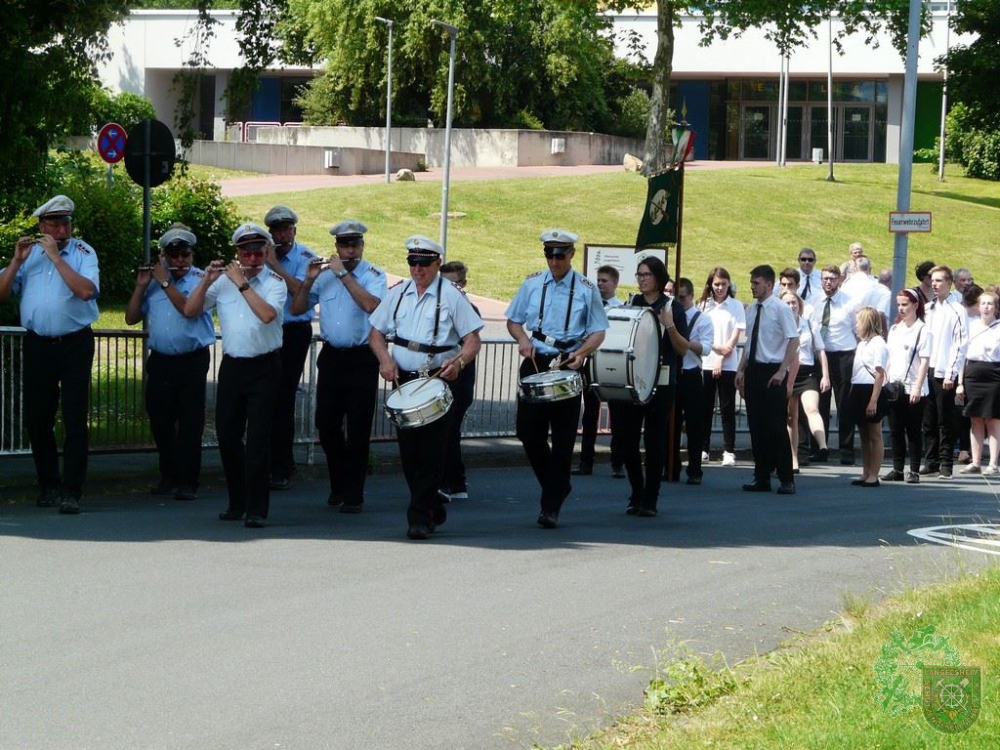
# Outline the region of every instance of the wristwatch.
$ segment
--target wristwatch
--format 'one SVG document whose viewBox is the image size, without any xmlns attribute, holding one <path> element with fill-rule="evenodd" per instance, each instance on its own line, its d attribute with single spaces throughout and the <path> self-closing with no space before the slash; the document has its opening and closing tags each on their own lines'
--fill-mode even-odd
<svg viewBox="0 0 1000 750">
<path fill-rule="evenodd" d="M 250 285 L 249 282 L 245 282 L 238 286 L 238 290 L 241 294 L 245 292 L 250 289 Z"/>
<path fill-rule="evenodd" d="M 170 281 L 168 280 L 164 280 L 160 282 L 159 282 L 162 289 L 164 290 L 168 289 L 170 285 Z"/>
<path fill-rule="evenodd" d="M 345 269 L 335 273 L 336 278 L 341 279 L 348 275 L 349 272 Z"/>
</svg>

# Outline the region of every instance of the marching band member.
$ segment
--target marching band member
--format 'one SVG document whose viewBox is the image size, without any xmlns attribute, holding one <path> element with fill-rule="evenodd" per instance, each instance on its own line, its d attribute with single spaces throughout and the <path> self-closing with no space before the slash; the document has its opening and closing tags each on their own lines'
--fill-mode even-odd
<svg viewBox="0 0 1000 750">
<path fill-rule="evenodd" d="M 159 240 L 161 253 L 157 263 L 138 269 L 136 286 L 127 305 L 125 317 L 127 325 L 134 325 L 146 317 L 150 350 L 146 365 L 145 407 L 149 416 L 151 432 L 158 451 L 160 480 L 150 491 L 155 495 L 173 495 L 178 500 L 195 500 L 199 482 L 206 399 L 206 378 L 210 363 L 210 347 L 216 342 L 212 317 L 207 311 L 194 318 L 184 317 L 186 299 L 204 278 L 204 272 L 193 266 L 193 249 L 198 239 L 185 225 L 175 224 Z"/>
<path fill-rule="evenodd" d="M 99 266 L 94 249 L 81 240 L 72 237 L 73 200 L 59 194 L 35 210 L 41 236 L 19 238 L 9 265 L 0 275 L 0 302 L 14 294 L 20 296 L 20 322 L 27 330 L 23 347 L 23 394 L 26 425 L 40 489 L 38 507 L 58 507 L 61 514 L 78 514 L 88 462 L 88 436 L 87 417 L 91 371 L 94 354 L 94 336 L 90 325 L 98 318 Z M 60 478 L 58 452 L 54 431 L 56 412 L 61 407 L 64 430 L 64 472 Z"/>
<path fill-rule="evenodd" d="M 321 445 L 327 458 L 330 487 L 328 505 L 339 508 L 342 513 L 362 512 L 369 455 L 370 437 L 378 393 L 379 364 L 369 345 L 370 316 L 387 293 L 386 274 L 363 258 L 366 225 L 357 220 L 345 220 L 332 227 L 329 233 L 335 237 L 335 253 L 325 263 L 311 262 L 291 305 L 291 313 L 298 315 L 318 304 L 323 345 L 317 360 L 318 369 L 316 423 Z"/>
<path fill-rule="evenodd" d="M 217 309 L 224 355 L 219 369 L 216 408 L 216 430 L 229 498 L 228 508 L 218 516 L 223 521 L 244 520 L 248 528 L 263 528 L 269 509 L 270 428 L 281 368 L 282 320 L 287 291 L 284 279 L 266 268 L 266 261 L 273 248 L 272 238 L 268 231 L 253 223 L 245 223 L 234 232 L 232 239 L 238 258 L 228 263 L 213 261 L 185 304 L 184 315 L 193 318 L 213 309 Z"/>
<path fill-rule="evenodd" d="M 379 372 L 386 381 L 403 384 L 422 376 L 439 377 L 450 386 L 480 351 L 483 322 L 461 290 L 438 274 L 443 250 L 438 243 L 422 235 L 413 235 L 404 242 L 411 278 L 392 287 L 370 318 L 369 345 L 379 361 Z M 447 519 L 440 490 L 451 414 L 447 414 L 427 424 L 398 429 L 398 442 L 404 473 L 410 491 L 407 538 L 423 540 Z M 389 339 L 394 343 L 391 354 L 388 347 Z"/>
<path fill-rule="evenodd" d="M 578 370 L 603 341 L 609 324 L 598 289 L 585 276 L 573 270 L 571 264 L 578 236 L 566 230 L 550 229 L 540 234 L 548 269 L 531 275 L 523 282 L 506 312 L 508 332 L 518 341 L 518 351 L 522 358 L 520 378 L 547 370 L 554 360 L 561 359 L 560 367 Z M 549 403 L 533 403 L 519 397 L 517 404 L 516 431 L 541 488 L 541 512 L 536 522 L 543 528 L 556 528 L 562 505 L 571 490 L 570 475 L 576 428 L 580 415 L 581 396 Z"/>
</svg>

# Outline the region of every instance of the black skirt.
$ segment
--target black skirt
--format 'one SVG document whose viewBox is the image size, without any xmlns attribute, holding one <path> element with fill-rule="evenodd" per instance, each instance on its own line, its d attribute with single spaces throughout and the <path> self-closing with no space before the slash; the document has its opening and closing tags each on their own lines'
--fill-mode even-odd
<svg viewBox="0 0 1000 750">
<path fill-rule="evenodd" d="M 965 365 L 964 384 L 966 395 L 965 416 L 987 419 L 1000 419 L 1000 363 L 967 360 Z"/>
<path fill-rule="evenodd" d="M 852 383 L 849 400 L 849 412 L 855 424 L 870 423 L 880 423 L 885 416 L 887 409 L 887 401 L 883 390 L 878 400 L 875 417 L 868 417 L 867 408 L 874 388 L 873 384 L 860 384 Z"/>
<path fill-rule="evenodd" d="M 793 387 L 792 396 L 800 396 L 807 391 L 819 391 L 819 371 L 815 365 L 800 365 Z"/>
</svg>

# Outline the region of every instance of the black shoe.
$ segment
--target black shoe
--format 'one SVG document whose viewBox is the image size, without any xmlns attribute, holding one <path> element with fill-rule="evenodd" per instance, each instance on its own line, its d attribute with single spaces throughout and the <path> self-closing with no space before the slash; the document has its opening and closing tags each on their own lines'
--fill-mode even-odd
<svg viewBox="0 0 1000 750">
<path fill-rule="evenodd" d="M 427 526 L 418 524 L 410 525 L 406 533 L 407 538 L 414 540 L 424 540 L 428 539 L 431 532 Z"/>
<path fill-rule="evenodd" d="M 777 490 L 777 494 L 782 495 L 792 495 L 796 494 L 796 488 L 794 482 L 788 482 L 786 483 L 782 483 Z"/>
<path fill-rule="evenodd" d="M 340 512 L 344 514 L 360 514 L 363 510 L 363 502 L 359 503 L 351 503 L 343 502 L 340 506 Z"/>
<path fill-rule="evenodd" d="M 558 523 L 558 512 L 554 511 L 542 511 L 537 520 L 538 525 L 547 529 L 553 529 L 557 527 Z"/>
<path fill-rule="evenodd" d="M 840 460 L 840 464 L 844 466 L 851 466 L 855 465 L 855 459 L 852 453 L 841 455 Z"/>
<path fill-rule="evenodd" d="M 164 496 L 173 495 L 177 488 L 175 484 L 166 480 L 161 479 L 158 483 L 150 488 L 150 494 L 156 496 Z"/>
<path fill-rule="evenodd" d="M 177 489 L 174 499 L 180 501 L 192 501 L 197 499 L 197 495 L 194 489 L 188 486 L 182 486 Z"/>
<path fill-rule="evenodd" d="M 829 453 L 827 448 L 817 450 L 815 453 L 808 455 L 808 460 L 812 463 L 824 463 L 828 461 Z"/>
<path fill-rule="evenodd" d="M 898 471 L 893 469 L 888 471 L 881 476 L 881 481 L 904 481 L 904 475 L 902 471 Z"/>
<path fill-rule="evenodd" d="M 75 498 L 64 498 L 60 504 L 58 512 L 61 514 L 72 515 L 76 515 L 81 512 L 79 502 L 79 500 Z"/>
<path fill-rule="evenodd" d="M 328 496 L 327 502 L 328 506 L 333 507 L 337 507 L 343 505 L 343 496 L 331 492 Z"/>
<path fill-rule="evenodd" d="M 626 511 L 625 511 L 627 515 L 638 515 L 639 511 L 641 507 L 639 501 L 630 496 L 627 506 Z"/>
<path fill-rule="evenodd" d="M 586 463 L 581 462 L 575 470 L 574 468 L 571 472 L 572 475 L 581 476 L 588 476 L 593 474 L 593 468 L 592 464 Z"/>
<path fill-rule="evenodd" d="M 940 464 L 927 464 L 920 468 L 918 473 L 923 476 L 932 475 L 938 474 L 940 470 Z"/>
<path fill-rule="evenodd" d="M 853 486 L 861 486 L 865 484 L 865 480 L 859 478 L 854 480 L 853 480 L 849 483 Z"/>
<path fill-rule="evenodd" d="M 269 484 L 269 488 L 272 490 L 281 491 L 288 490 L 290 486 L 290 481 L 288 478 L 278 477 L 271 477 Z"/>
<path fill-rule="evenodd" d="M 245 513 L 234 511 L 236 510 L 227 509 L 219 514 L 219 519 L 223 521 L 238 521 L 243 519 Z"/>
<path fill-rule="evenodd" d="M 451 503 L 451 497 L 450 493 L 446 490 L 442 488 L 437 491 L 438 496 L 440 497 L 442 502 L 447 503 Z"/>
<path fill-rule="evenodd" d="M 950 467 L 942 466 L 938 475 L 938 479 L 947 480 L 952 480 L 952 468 Z"/>
<path fill-rule="evenodd" d="M 691 485 L 702 485 L 702 476 L 691 476 L 686 479 L 686 484 Z"/>
<path fill-rule="evenodd" d="M 799 468 L 794 468 L 793 470 L 793 474 L 797 474 L 796 475 L 801 473 Z"/>
<path fill-rule="evenodd" d="M 915 484 L 919 483 L 920 480 L 918 472 L 908 471 L 905 475 L 905 482 Z"/>
<path fill-rule="evenodd" d="M 626 473 L 623 465 L 612 465 L 612 478 L 626 478 Z"/>
<path fill-rule="evenodd" d="M 39 495 L 36 501 L 37 507 L 47 508 L 56 507 L 60 502 L 60 496 L 58 490 L 52 489 L 46 489 Z"/>
<path fill-rule="evenodd" d="M 247 516 L 244 525 L 248 528 L 264 528 L 266 525 L 265 521 L 262 517 L 256 516 Z"/>
<path fill-rule="evenodd" d="M 872 488 L 880 486 L 880 480 L 875 480 L 873 481 L 867 481 L 861 482 L 859 486 L 866 488 Z"/>
<path fill-rule="evenodd" d="M 742 490 L 749 492 L 771 492 L 771 485 L 768 483 L 755 481 L 753 482 L 742 485 Z"/>
<path fill-rule="evenodd" d="M 651 518 L 657 516 L 658 512 L 656 508 L 641 508 L 637 514 L 640 517 Z"/>
<path fill-rule="evenodd" d="M 447 519 L 447 513 L 444 507 L 440 507 L 432 510 L 432 518 L 433 522 L 432 526 L 432 530 L 440 526 L 444 525 Z"/>
</svg>

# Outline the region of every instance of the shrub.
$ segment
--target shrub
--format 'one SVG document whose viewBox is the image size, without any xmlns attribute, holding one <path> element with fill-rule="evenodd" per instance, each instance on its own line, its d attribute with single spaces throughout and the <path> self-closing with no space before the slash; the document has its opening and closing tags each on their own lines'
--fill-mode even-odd
<svg viewBox="0 0 1000 750">
<path fill-rule="evenodd" d="M 190 227 L 198 238 L 195 254 L 195 264 L 204 267 L 211 260 L 231 255 L 231 234 L 243 220 L 239 215 L 234 204 L 222 197 L 220 188 L 217 184 L 188 176 L 174 178 L 153 191 L 151 199 L 151 219 L 153 240 L 160 236 L 175 222 L 181 222 Z"/>
<path fill-rule="evenodd" d="M 98 132 L 104 125 L 113 122 L 119 124 L 127 131 L 143 120 L 156 118 L 155 109 L 149 99 L 141 95 L 130 92 L 122 92 L 118 94 L 113 94 L 106 89 L 98 89 L 94 96 L 91 115 L 92 119 L 91 126 L 94 132 Z"/>
<path fill-rule="evenodd" d="M 645 138 L 650 110 L 650 97 L 642 90 L 637 88 L 632 90 L 624 97 L 616 101 L 616 108 L 619 112 L 610 129 L 610 134 L 633 138 Z"/>
<path fill-rule="evenodd" d="M 974 124 L 973 112 L 960 103 L 955 105 L 947 115 L 946 126 L 947 137 L 946 144 L 946 157 L 962 164 L 967 176 L 995 181 L 1000 179 L 1000 132 L 984 130 Z"/>
<path fill-rule="evenodd" d="M 512 126 L 519 129 L 538 130 L 545 130 L 544 124 L 541 119 L 526 109 L 521 109 L 512 119 Z"/>
</svg>

